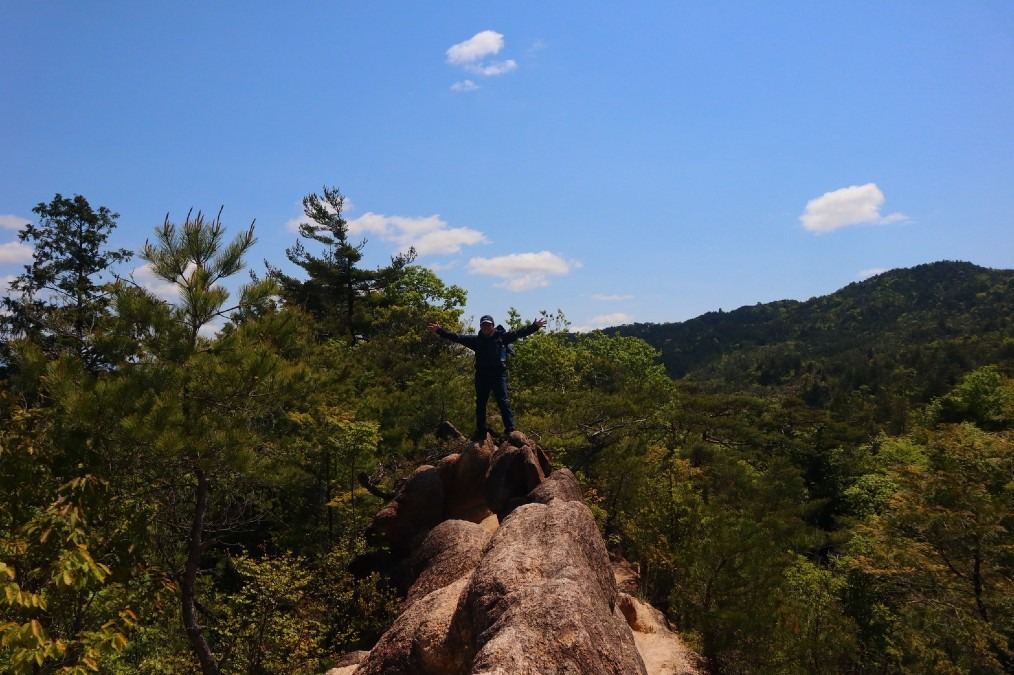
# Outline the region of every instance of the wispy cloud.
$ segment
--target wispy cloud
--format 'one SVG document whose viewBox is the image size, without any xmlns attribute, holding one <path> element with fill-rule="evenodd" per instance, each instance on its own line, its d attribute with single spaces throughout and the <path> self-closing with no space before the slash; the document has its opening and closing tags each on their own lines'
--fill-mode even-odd
<svg viewBox="0 0 1014 675">
<path fill-rule="evenodd" d="M 609 302 L 630 300 L 634 298 L 634 295 L 624 294 L 606 294 L 598 293 L 591 296 L 593 300 L 604 302 Z"/>
<path fill-rule="evenodd" d="M 860 186 L 852 186 L 825 193 L 821 196 L 809 201 L 800 219 L 805 229 L 817 233 L 827 233 L 843 227 L 858 225 L 883 225 L 910 220 L 907 216 L 901 213 L 894 213 L 883 217 L 880 212 L 885 199 L 883 192 L 873 182 Z"/>
<path fill-rule="evenodd" d="M 548 46 L 544 40 L 540 39 L 536 39 L 526 50 L 526 55 L 529 57 L 536 57 L 540 53 L 545 50 Z"/>
<path fill-rule="evenodd" d="M 422 217 L 390 216 L 369 212 L 358 218 L 348 221 L 349 234 L 356 236 L 368 234 L 377 234 L 382 240 L 395 243 L 402 252 L 414 247 L 418 256 L 440 254 L 444 255 L 458 253 L 463 246 L 474 245 L 489 242 L 483 233 L 466 227 L 452 228 L 437 215 Z"/>
<path fill-rule="evenodd" d="M 0 294 L 6 294 L 8 291 L 11 283 L 14 281 L 15 277 L 14 275 L 5 275 L 0 277 Z"/>
<path fill-rule="evenodd" d="M 862 270 L 858 273 L 858 277 L 860 280 L 864 280 L 888 271 L 884 268 L 871 268 Z"/>
<path fill-rule="evenodd" d="M 18 216 L 7 214 L 0 215 L 0 229 L 13 230 L 18 231 L 31 222 Z"/>
<path fill-rule="evenodd" d="M 634 316 L 630 314 L 621 312 L 596 316 L 591 319 L 583 326 L 572 328 L 575 332 L 587 332 L 620 325 L 629 324 L 633 322 Z"/>
<path fill-rule="evenodd" d="M 485 30 L 462 42 L 455 44 L 446 50 L 446 62 L 451 65 L 462 68 L 468 72 L 480 77 L 497 77 L 516 70 L 519 64 L 513 59 L 489 60 L 503 49 L 505 43 L 503 34 L 490 30 Z M 454 83 L 450 88 L 455 91 L 471 91 L 479 88 L 475 81 L 468 79 Z"/>
<path fill-rule="evenodd" d="M 432 272 L 440 272 L 455 269 L 459 266 L 459 262 L 454 260 L 450 260 L 452 261 L 441 263 L 433 263 L 427 266 Z"/>
<path fill-rule="evenodd" d="M 5 264 L 26 263 L 32 260 L 34 252 L 33 248 L 20 242 L 9 242 L 0 244 L 0 264 Z"/>
<path fill-rule="evenodd" d="M 480 76 L 487 77 L 499 76 L 517 69 L 517 64 L 514 60 L 508 59 L 509 60 L 498 62 L 494 62 L 486 64 L 472 64 L 465 67 L 468 71 Z"/>
<path fill-rule="evenodd" d="M 495 285 L 512 291 L 522 291 L 549 286 L 549 277 L 565 275 L 580 267 L 581 263 L 577 261 L 568 261 L 557 255 L 548 251 L 533 253 L 522 253 L 490 258 L 474 258 L 469 261 L 467 268 L 470 273 L 491 276 L 504 280 Z"/>
<path fill-rule="evenodd" d="M 34 248 L 19 241 L 0 243 L 0 264 L 17 264 L 30 262 L 34 254 Z M 2 214 L 0 218 L 0 230 L 18 231 L 31 222 L 24 218 L 9 214 Z M 10 281 L 14 277 L 10 277 L 7 283 L 0 283 L 0 292 L 6 292 Z"/>
</svg>

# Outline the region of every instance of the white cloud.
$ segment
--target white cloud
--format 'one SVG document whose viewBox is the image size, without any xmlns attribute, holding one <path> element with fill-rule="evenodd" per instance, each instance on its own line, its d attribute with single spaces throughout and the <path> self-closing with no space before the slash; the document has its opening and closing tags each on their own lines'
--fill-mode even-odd
<svg viewBox="0 0 1014 675">
<path fill-rule="evenodd" d="M 469 72 L 480 77 L 496 77 L 516 70 L 519 64 L 513 59 L 508 59 L 492 61 L 486 59 L 499 53 L 504 48 L 504 36 L 497 32 L 489 30 L 478 33 L 468 40 L 454 45 L 446 51 L 446 60 L 448 64 L 460 67 Z M 455 91 L 469 91 L 477 89 L 478 85 L 473 80 L 463 80 L 452 85 L 451 89 Z"/>
<path fill-rule="evenodd" d="M 499 52 L 504 47 L 504 35 L 491 30 L 485 30 L 462 42 L 454 45 L 446 51 L 447 63 L 458 66 L 474 63 Z"/>
<path fill-rule="evenodd" d="M 32 260 L 34 252 L 33 248 L 20 242 L 9 242 L 0 244 L 0 264 L 28 263 Z"/>
<path fill-rule="evenodd" d="M 909 220 L 907 216 L 901 213 L 895 213 L 885 216 L 880 215 L 880 211 L 885 199 L 881 190 L 873 182 L 860 186 L 852 186 L 826 193 L 820 197 L 809 201 L 800 219 L 805 229 L 817 233 L 827 233 L 843 227 L 866 224 L 887 224 Z"/>
<path fill-rule="evenodd" d="M 14 215 L 6 214 L 8 215 L 0 215 L 0 229 L 14 230 L 16 231 L 21 229 L 31 221 Z"/>
<path fill-rule="evenodd" d="M 600 293 L 591 295 L 593 300 L 605 302 L 620 301 L 630 300 L 634 298 L 634 295 L 624 294 L 604 294 Z"/>
<path fill-rule="evenodd" d="M 468 262 L 468 271 L 473 274 L 480 274 L 501 278 L 505 280 L 495 285 L 512 291 L 522 291 L 549 286 L 549 277 L 565 275 L 582 265 L 576 261 L 567 261 L 559 256 L 548 251 L 535 253 L 522 253 L 490 258 L 474 258 Z"/>
<path fill-rule="evenodd" d="M 870 269 L 865 269 L 860 271 L 858 275 L 858 279 L 864 280 L 880 274 L 887 271 L 885 268 L 872 268 Z"/>
<path fill-rule="evenodd" d="M 135 268 L 131 272 L 131 276 L 136 283 L 157 297 L 167 301 L 176 302 L 179 298 L 179 287 L 174 283 L 168 282 L 156 275 L 147 263 Z"/>
<path fill-rule="evenodd" d="M 440 254 L 444 255 L 458 253 L 463 246 L 489 243 L 483 233 L 466 227 L 449 228 L 447 223 L 437 215 L 422 217 L 388 216 L 369 212 L 358 218 L 348 221 L 349 234 L 355 236 L 377 234 L 382 240 L 395 243 L 401 252 L 407 251 L 410 247 L 414 247 L 418 256 Z"/>
<path fill-rule="evenodd" d="M 203 337 L 209 339 L 214 339 L 219 332 L 220 332 L 227 322 L 227 319 L 223 317 L 215 317 L 210 321 L 202 325 L 197 333 Z"/>
<path fill-rule="evenodd" d="M 575 332 L 587 332 L 620 325 L 629 324 L 633 322 L 634 316 L 630 314 L 620 312 L 596 316 L 589 320 L 587 324 L 582 326 L 571 329 Z"/>
<path fill-rule="evenodd" d="M 400 253 L 405 251 L 414 246 L 418 256 L 455 254 L 464 246 L 488 243 L 487 239 L 483 233 L 466 227 L 452 228 L 436 214 L 428 217 L 390 216 L 368 212 L 360 217 L 347 220 L 348 236 L 352 240 L 371 235 L 377 235 L 382 240 L 396 244 Z M 289 220 L 284 227 L 289 231 L 298 232 L 300 223 L 309 222 L 306 217 L 297 217 Z"/>
</svg>

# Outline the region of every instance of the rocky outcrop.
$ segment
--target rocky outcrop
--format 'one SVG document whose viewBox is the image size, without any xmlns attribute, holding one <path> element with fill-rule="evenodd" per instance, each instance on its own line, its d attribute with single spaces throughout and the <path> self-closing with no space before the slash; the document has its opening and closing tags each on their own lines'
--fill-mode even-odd
<svg viewBox="0 0 1014 675">
<path fill-rule="evenodd" d="M 677 675 L 703 672 L 703 661 L 699 656 L 686 648 L 678 637 L 668 626 L 663 614 L 656 609 L 630 595 L 620 592 L 618 607 L 631 629 L 637 650 L 649 675 Z"/>
<path fill-rule="evenodd" d="M 431 529 L 445 520 L 452 519 L 481 522 L 491 515 L 485 495 L 485 480 L 495 448 L 488 435 L 483 443 L 467 444 L 457 452 L 453 452 L 444 457 L 435 465 L 425 465 L 418 467 L 399 489 L 394 498 L 377 513 L 368 531 L 368 535 L 384 539 L 396 555 L 406 556 L 416 549 Z"/>
<path fill-rule="evenodd" d="M 423 542 L 422 546 L 414 553 L 410 561 L 410 571 L 416 579 L 407 593 L 406 607 L 435 590 L 445 587 L 474 570 L 482 559 L 483 553 L 491 537 L 490 533 L 480 525 L 460 520 L 448 520 L 435 527 Z"/>
<path fill-rule="evenodd" d="M 461 608 L 467 636 L 477 650 L 470 672 L 539 673 L 549 663 L 558 672 L 617 674 L 645 672 L 628 626 L 614 612 L 618 598 L 605 546 L 589 509 L 582 502 L 552 499 L 547 502 L 521 505 L 502 523 L 500 530 L 493 536 L 464 593 Z"/>
<path fill-rule="evenodd" d="M 336 675 L 449 675 L 484 674 L 517 675 L 529 673 L 654 674 L 698 673 L 694 658 L 667 627 L 661 614 L 618 589 L 607 549 L 573 475 L 566 469 L 553 473 L 542 449 L 517 432 L 495 448 L 489 438 L 442 460 L 438 466 L 418 469 L 376 519 L 373 531 L 387 537 L 410 537 L 403 568 L 411 581 L 401 615 L 368 654 L 358 653 L 330 672 Z M 499 528 L 492 534 L 480 523 L 491 510 L 499 517 Z M 465 486 L 464 477 L 474 478 L 485 463 L 480 480 Z M 485 494 L 483 510 L 476 507 L 475 493 Z M 431 514 L 418 513 L 428 500 Z M 471 517 L 448 517 L 452 513 Z"/>
<path fill-rule="evenodd" d="M 529 501 L 529 494 L 539 486 L 550 475 L 551 465 L 543 450 L 537 445 L 532 443 L 520 432 L 514 431 L 508 440 L 500 445 L 490 457 L 488 470 L 485 479 L 485 493 L 487 506 L 502 522 L 511 511 Z"/>
</svg>

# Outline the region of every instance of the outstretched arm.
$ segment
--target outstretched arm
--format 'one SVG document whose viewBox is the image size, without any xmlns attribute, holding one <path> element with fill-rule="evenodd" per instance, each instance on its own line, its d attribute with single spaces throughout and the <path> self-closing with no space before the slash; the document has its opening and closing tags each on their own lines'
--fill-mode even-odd
<svg viewBox="0 0 1014 675">
<path fill-rule="evenodd" d="M 463 345 L 471 349 L 475 349 L 475 336 L 469 335 L 461 335 L 444 329 L 440 324 L 434 323 L 429 323 L 426 327 L 427 331 L 435 333 L 443 338 Z"/>
<path fill-rule="evenodd" d="M 505 345 L 533 334 L 542 329 L 547 323 L 545 318 L 539 318 L 527 326 L 504 334 L 503 340 Z"/>
</svg>

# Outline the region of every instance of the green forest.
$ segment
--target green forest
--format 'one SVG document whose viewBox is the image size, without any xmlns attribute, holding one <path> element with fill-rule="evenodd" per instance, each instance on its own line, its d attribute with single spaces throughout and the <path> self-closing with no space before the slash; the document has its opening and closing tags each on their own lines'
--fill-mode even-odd
<svg viewBox="0 0 1014 675">
<path fill-rule="evenodd" d="M 350 241 L 340 190 L 329 187 L 302 200 L 306 219 L 285 258 L 253 270 L 254 227 L 195 212 L 156 227 L 140 252 L 111 248 L 117 213 L 59 193 L 33 210 L 37 219 L 18 234 L 35 254 L 0 303 L 0 671 L 15 673 L 322 673 L 347 651 L 371 647 L 395 617 L 400 601 L 386 576 L 359 563 L 379 553 L 364 532 L 383 501 L 375 495 L 447 451 L 435 433 L 442 420 L 469 429 L 474 405 L 471 355 L 425 331 L 427 322 L 464 331 L 466 292 L 416 263 L 412 251 L 374 269 L 364 264 L 365 241 Z M 713 673 L 1006 673 L 1014 665 L 1014 271 L 943 261 L 885 273 L 808 302 L 785 301 L 715 312 L 679 324 L 642 324 L 574 334 L 562 310 L 543 311 L 549 329 L 518 343 L 508 370 L 518 428 L 548 452 L 554 465 L 575 470 L 610 550 L 639 567 L 641 595 L 662 612 Z M 141 260 L 178 294 L 164 301 L 123 272 Z M 510 310 L 510 328 L 532 320 Z"/>
</svg>

